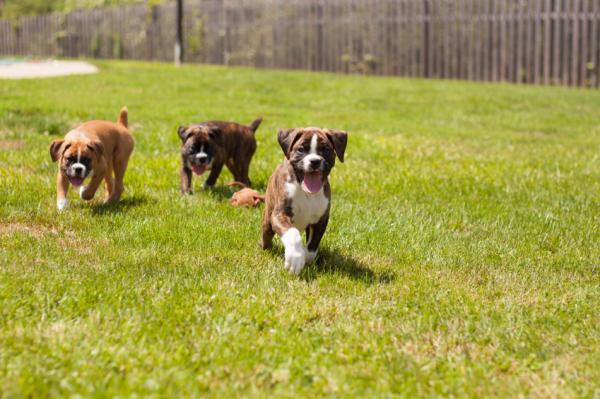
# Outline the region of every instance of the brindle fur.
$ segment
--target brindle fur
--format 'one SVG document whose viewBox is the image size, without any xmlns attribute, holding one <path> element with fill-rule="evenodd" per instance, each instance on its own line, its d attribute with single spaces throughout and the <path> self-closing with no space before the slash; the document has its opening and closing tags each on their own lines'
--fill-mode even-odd
<svg viewBox="0 0 600 399">
<path fill-rule="evenodd" d="M 279 131 L 278 140 L 286 158 L 276 169 L 269 180 L 265 198 L 265 207 L 262 225 L 262 249 L 268 249 L 272 247 L 272 242 L 275 234 L 282 236 L 291 228 L 295 227 L 292 201 L 288 196 L 285 185 L 289 182 L 301 182 L 303 174 L 300 164 L 313 135 L 317 134 L 318 138 L 317 144 L 318 152 L 324 158 L 325 166 L 323 172 L 324 179 L 323 184 L 323 193 L 328 202 L 326 209 L 317 223 L 307 225 L 305 231 L 307 239 L 307 249 L 315 254 L 327 227 L 330 212 L 331 192 L 328 176 L 335 163 L 336 154 L 343 163 L 344 154 L 348 135 L 344 132 L 313 128 L 299 128 Z"/>
<path fill-rule="evenodd" d="M 210 173 L 204 185 L 210 187 L 214 186 L 224 165 L 228 168 L 236 180 L 250 187 L 249 169 L 252 158 L 256 150 L 256 144 L 255 133 L 263 119 L 259 118 L 248 126 L 233 122 L 211 121 L 180 127 L 178 132 L 182 141 L 181 154 L 182 159 L 180 172 L 181 180 L 181 194 L 192 194 L 192 171 L 186 161 L 186 152 L 189 146 L 193 145 L 195 141 L 206 143 L 210 146 L 210 150 L 213 157 Z"/>
</svg>

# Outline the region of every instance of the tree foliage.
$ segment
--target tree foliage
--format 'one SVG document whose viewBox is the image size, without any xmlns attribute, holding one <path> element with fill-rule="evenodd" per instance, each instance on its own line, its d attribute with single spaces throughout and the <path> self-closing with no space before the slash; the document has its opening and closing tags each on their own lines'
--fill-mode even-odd
<svg viewBox="0 0 600 399">
<path fill-rule="evenodd" d="M 5 18 L 14 18 L 25 15 L 36 15 L 51 12 L 69 12 L 77 9 L 101 7 L 105 6 L 125 4 L 130 4 L 143 2 L 143 0 L 0 0 L 0 17 Z M 154 4 L 162 2 L 164 0 L 149 0 L 148 3 Z"/>
</svg>

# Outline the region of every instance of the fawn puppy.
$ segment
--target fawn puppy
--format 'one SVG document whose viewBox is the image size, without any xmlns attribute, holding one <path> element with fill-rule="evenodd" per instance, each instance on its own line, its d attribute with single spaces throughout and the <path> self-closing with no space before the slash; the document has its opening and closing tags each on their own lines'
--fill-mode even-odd
<svg viewBox="0 0 600 399">
<path fill-rule="evenodd" d="M 120 112 L 116 123 L 108 121 L 96 120 L 86 122 L 67 133 L 63 140 L 54 140 L 50 146 L 50 155 L 53 162 L 59 161 L 57 177 L 57 210 L 64 210 L 68 203 L 67 194 L 70 184 L 79 188 L 80 197 L 85 200 L 92 200 L 103 178 L 106 186 L 106 195 L 103 203 L 112 203 L 118 201 L 124 189 L 123 182 L 129 159 L 134 148 L 134 140 L 128 130 L 128 113 L 127 108 L 123 107 Z M 90 179 L 87 185 L 84 185 L 85 179 Z"/>
</svg>

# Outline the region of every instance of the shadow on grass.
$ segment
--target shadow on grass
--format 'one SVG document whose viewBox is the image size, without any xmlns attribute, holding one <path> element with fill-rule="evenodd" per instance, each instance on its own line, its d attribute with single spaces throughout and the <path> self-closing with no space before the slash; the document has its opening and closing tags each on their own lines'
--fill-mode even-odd
<svg viewBox="0 0 600 399">
<path fill-rule="evenodd" d="M 92 206 L 92 214 L 96 215 L 100 215 L 118 213 L 125 213 L 132 209 L 155 201 L 145 196 L 134 196 L 132 197 L 126 197 L 120 200 L 119 202 L 111 204 L 96 204 Z"/>
<path fill-rule="evenodd" d="M 346 276 L 350 278 L 370 285 L 375 284 L 388 284 L 395 280 L 395 274 L 388 272 L 374 272 L 369 267 L 353 258 L 343 255 L 339 251 L 326 248 L 321 248 L 314 263 L 307 266 L 301 277 L 306 281 L 312 281 L 320 275 L 329 274 Z"/>
<path fill-rule="evenodd" d="M 306 266 L 300 275 L 301 279 L 307 282 L 315 281 L 321 275 L 335 275 L 344 276 L 369 285 L 378 284 L 387 284 L 393 282 L 396 278 L 395 274 L 388 272 L 374 272 L 369 267 L 353 258 L 343 255 L 339 251 L 326 248 L 320 248 L 316 260 L 312 263 Z M 275 243 L 272 249 L 268 250 L 272 256 L 276 257 L 283 267 L 283 258 L 284 248 L 280 245 Z"/>
</svg>

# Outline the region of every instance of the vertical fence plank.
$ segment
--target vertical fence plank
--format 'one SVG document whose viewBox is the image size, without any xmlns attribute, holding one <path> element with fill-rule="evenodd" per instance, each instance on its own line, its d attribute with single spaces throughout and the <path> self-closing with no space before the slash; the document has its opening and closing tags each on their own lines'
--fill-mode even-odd
<svg viewBox="0 0 600 399">
<path fill-rule="evenodd" d="M 579 60 L 580 62 L 579 54 L 580 56 L 579 47 L 580 42 L 579 29 L 580 29 L 579 12 L 580 0 L 573 0 L 570 6 L 570 16 L 572 29 L 572 33 L 571 37 L 572 39 L 571 55 L 570 59 L 571 63 L 571 76 L 569 82 L 571 85 L 576 86 L 580 84 L 579 75 Z"/>
<path fill-rule="evenodd" d="M 588 85 L 587 73 L 588 53 L 588 21 L 587 17 L 589 14 L 588 4 L 588 0 L 581 0 L 581 8 L 578 14 L 578 20 L 580 21 L 581 31 L 581 39 L 579 71 L 579 85 L 584 87 Z"/>
<path fill-rule="evenodd" d="M 598 32 L 599 6 L 597 1 L 592 1 L 591 20 L 591 32 L 590 43 L 591 54 L 589 58 L 590 59 L 591 79 L 590 83 L 591 87 L 599 87 L 600 85 L 599 83 L 600 79 L 598 79 L 600 72 L 600 52 L 598 44 Z"/>
<path fill-rule="evenodd" d="M 551 10 L 551 0 L 539 0 L 544 2 L 543 6 L 542 4 L 543 12 L 541 18 L 543 17 L 544 25 L 544 36 L 543 55 L 544 59 L 543 64 L 544 84 L 550 84 L 551 74 L 552 69 L 551 68 L 552 33 Z"/>
<path fill-rule="evenodd" d="M 525 18 L 523 22 L 524 30 L 522 37 L 524 40 L 523 69 L 523 76 L 522 83 L 531 83 L 533 80 L 533 70 L 534 60 L 533 56 L 535 53 L 535 43 L 532 28 L 532 4 L 536 0 L 532 0 L 524 4 L 522 11 L 522 16 Z"/>
<path fill-rule="evenodd" d="M 571 21 L 569 10 L 570 0 L 563 0 L 561 18 L 562 23 L 561 26 L 561 53 L 562 57 L 561 64 L 562 76 L 561 80 L 563 85 L 568 85 L 570 76 L 570 55 L 569 48 L 571 29 L 570 23 Z"/>
</svg>

